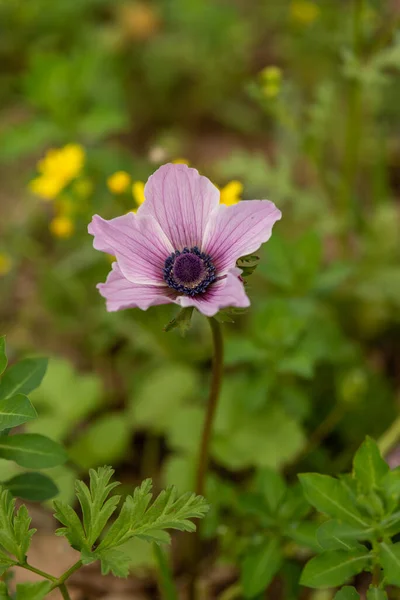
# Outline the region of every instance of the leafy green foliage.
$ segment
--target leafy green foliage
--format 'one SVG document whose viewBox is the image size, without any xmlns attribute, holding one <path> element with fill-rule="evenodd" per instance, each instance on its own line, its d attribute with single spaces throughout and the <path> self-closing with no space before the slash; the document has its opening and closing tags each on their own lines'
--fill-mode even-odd
<svg viewBox="0 0 400 600">
<path fill-rule="evenodd" d="M 0 400 L 0 430 L 8 429 L 22 424 L 37 417 L 37 413 L 27 397 L 21 394 L 16 395 Z"/>
<path fill-rule="evenodd" d="M 38 581 L 40 582 L 28 583 L 23 583 L 17 584 L 16 589 L 16 600 L 41 600 L 46 597 L 49 592 L 51 588 L 51 582 L 47 581 Z"/>
<path fill-rule="evenodd" d="M 10 491 L 13 496 L 21 498 L 25 500 L 41 502 L 48 500 L 57 495 L 58 489 L 54 482 L 47 475 L 37 472 L 28 472 L 26 473 L 22 473 L 2 482 L 2 486 Z"/>
<path fill-rule="evenodd" d="M 313 506 L 332 518 L 321 525 L 318 530 L 316 536 L 322 552 L 309 561 L 303 571 L 301 582 L 308 587 L 324 587 L 342 585 L 351 577 L 365 570 L 383 570 L 384 581 L 389 584 L 400 585 L 400 543 L 393 539 L 400 531 L 400 491 L 398 483 L 398 469 L 391 471 L 381 456 L 377 444 L 368 436 L 354 456 L 352 474 L 338 479 L 317 474 L 307 474 L 299 476 L 306 497 Z M 368 598 L 385 598 L 385 591 L 371 588 L 368 593 Z"/>
<path fill-rule="evenodd" d="M 334 600 L 359 600 L 360 597 L 355 588 L 353 587 L 348 586 L 344 586 L 342 589 L 337 592 L 334 598 Z"/>
<path fill-rule="evenodd" d="M 263 544 L 258 550 L 254 550 L 245 556 L 242 564 L 241 575 L 241 584 L 245 598 L 252 598 L 258 596 L 271 582 L 274 576 L 280 568 L 282 563 L 282 557 L 279 539 L 271 537 L 269 540 L 265 540 Z"/>
<path fill-rule="evenodd" d="M 25 359 L 11 366 L 2 377 L 0 384 L 0 399 L 6 399 L 19 394 L 27 395 L 39 386 L 43 378 L 47 368 L 47 359 L 41 358 L 34 358 L 30 359 Z"/>
<path fill-rule="evenodd" d="M 66 454 L 62 446 L 47 437 L 37 434 L 17 434 L 12 436 L 0 438 L 0 457 L 10 460 L 14 460 L 18 464 L 24 467 L 35 469 L 40 468 L 48 468 L 56 466 L 65 462 L 67 458 Z"/>
<path fill-rule="evenodd" d="M 313 588 L 325 588 L 337 586 L 344 584 L 348 579 L 366 569 L 370 563 L 370 557 L 369 552 L 365 549 L 352 549 L 348 550 L 338 550 L 326 551 L 310 560 L 307 564 L 303 571 L 301 579 L 301 584 Z"/>
<path fill-rule="evenodd" d="M 35 533 L 36 529 L 30 529 L 30 524 L 31 520 L 28 514 L 27 508 L 23 505 L 15 512 L 15 501 L 8 490 L 2 490 L 0 493 L 0 536 L 1 560 L 3 573 L 9 566 L 18 562 L 24 563 L 26 555 L 30 545 L 32 535 Z M 6 553 L 16 558 L 15 560 L 7 557 Z"/>
<path fill-rule="evenodd" d="M 196 529 L 190 519 L 203 517 L 209 508 L 203 497 L 188 493 L 178 497 L 173 487 L 163 490 L 152 504 L 152 482 L 148 478 L 134 492 L 133 496 L 127 496 L 116 519 L 111 525 L 99 543 L 98 540 L 120 501 L 120 496 L 107 497 L 119 483 L 109 483 L 114 470 L 105 466 L 96 471 L 90 470 L 90 487 L 79 480 L 76 484 L 76 493 L 82 509 L 82 523 L 75 511 L 68 504 L 58 501 L 54 502 L 56 510 L 55 517 L 65 526 L 57 530 L 57 535 L 63 535 L 67 538 L 72 547 L 80 551 L 85 565 L 99 559 L 102 564 L 102 572 L 105 574 L 111 571 L 114 575 L 124 577 L 128 574 L 129 557 L 119 548 L 135 537 L 156 542 L 169 542 L 169 537 L 163 530 L 168 529 L 175 529 L 192 532 Z"/>
</svg>

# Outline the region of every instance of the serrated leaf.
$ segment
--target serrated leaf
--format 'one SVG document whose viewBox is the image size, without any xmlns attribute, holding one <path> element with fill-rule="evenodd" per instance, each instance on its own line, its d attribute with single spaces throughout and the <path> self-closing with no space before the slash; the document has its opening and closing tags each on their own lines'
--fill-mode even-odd
<svg viewBox="0 0 400 600">
<path fill-rule="evenodd" d="M 370 527 L 367 520 L 354 505 L 353 498 L 349 491 L 342 482 L 334 478 L 324 475 L 314 473 L 298 475 L 303 488 L 304 494 L 309 502 L 320 511 L 327 514 L 332 517 L 342 520 L 352 525 L 359 526 L 369 529 Z"/>
<path fill-rule="evenodd" d="M 48 500 L 57 495 L 58 489 L 54 482 L 47 476 L 41 473 L 34 472 L 30 472 L 17 475 L 2 483 L 3 487 L 9 490 L 14 497 L 19 497 L 25 500 L 40 502 Z"/>
<path fill-rule="evenodd" d="M 341 585 L 349 579 L 364 570 L 369 565 L 370 559 L 368 550 L 354 550 L 349 551 L 339 550 L 327 551 L 313 558 L 308 562 L 303 570 L 300 583 L 305 586 L 313 588 L 327 588 Z"/>
<path fill-rule="evenodd" d="M 0 400 L 0 431 L 18 426 L 37 417 L 36 411 L 27 397 L 22 394 L 18 394 L 14 396 Z"/>
<path fill-rule="evenodd" d="M 29 548 L 32 535 L 35 533 L 36 529 L 30 529 L 31 518 L 29 516 L 27 509 L 24 505 L 20 506 L 19 510 L 15 513 L 15 501 L 8 490 L 2 490 L 0 496 L 0 547 L 13 556 L 20 562 L 24 562 L 27 552 Z"/>
<path fill-rule="evenodd" d="M 98 548 L 100 550 L 121 545 L 134 536 L 139 536 L 159 542 L 159 530 L 170 529 L 177 529 L 183 531 L 195 531 L 196 527 L 190 519 L 203 517 L 209 506 L 203 498 L 192 493 L 187 493 L 177 497 L 175 487 L 170 487 L 160 493 L 151 505 L 152 493 L 152 482 L 148 478 L 137 488 L 132 496 L 128 496 L 123 505 L 119 516 L 111 526 Z M 153 531 L 155 535 L 151 536 Z"/>
<path fill-rule="evenodd" d="M 54 503 L 55 511 L 54 516 L 57 520 L 65 526 L 65 527 L 57 529 L 55 533 L 60 536 L 65 536 L 73 548 L 82 552 L 85 550 L 91 551 L 87 544 L 84 530 L 80 520 L 77 514 L 72 507 L 65 503 L 57 500 Z"/>
<path fill-rule="evenodd" d="M 258 595 L 269 586 L 273 578 L 278 571 L 282 563 L 282 556 L 280 548 L 280 539 L 270 537 L 261 547 L 256 550 L 250 551 L 245 556 L 241 566 L 241 584 L 245 598 L 253 598 Z"/>
<path fill-rule="evenodd" d="M 87 545 L 90 549 L 100 535 L 120 500 L 120 496 L 113 496 L 107 500 L 108 495 L 115 487 L 119 486 L 119 482 L 109 483 L 114 471 L 109 467 L 103 467 L 96 470 L 91 469 L 89 472 L 90 480 L 90 490 L 83 481 L 76 481 L 76 493 L 82 509 L 83 523 Z"/>
<path fill-rule="evenodd" d="M 375 441 L 368 436 L 356 453 L 353 460 L 353 472 L 356 479 L 360 482 L 364 489 L 369 490 L 378 487 L 382 479 L 389 472 L 389 467 L 385 460 L 381 456 L 379 449 Z"/>
<path fill-rule="evenodd" d="M 371 535 L 373 534 L 373 529 L 368 530 L 354 527 L 346 523 L 335 520 L 329 520 L 321 525 L 318 529 L 317 534 L 317 540 L 321 547 L 325 550 L 343 549 L 347 550 L 359 546 L 358 541 L 371 539 Z"/>
<path fill-rule="evenodd" d="M 18 561 L 15 561 L 4 553 L 0 551 L 0 576 L 4 574 L 9 568 L 16 565 Z"/>
<path fill-rule="evenodd" d="M 17 363 L 9 368 L 4 375 L 0 383 L 0 399 L 4 399 L 19 394 L 23 394 L 27 395 L 39 386 L 47 369 L 47 359 L 43 358 L 33 358 L 31 359 L 25 359 Z"/>
<path fill-rule="evenodd" d="M 191 321 L 194 308 L 192 307 L 188 307 L 186 308 L 182 308 L 179 312 L 176 317 L 171 320 L 164 328 L 164 332 L 168 332 L 176 328 L 179 328 L 181 335 L 184 337 L 191 326 Z"/>
<path fill-rule="evenodd" d="M 375 587 L 370 587 L 368 591 L 367 592 L 367 600 L 388 600 L 388 598 L 387 593 L 383 590 L 379 589 Z"/>
<path fill-rule="evenodd" d="M 65 451 L 61 445 L 47 437 L 37 434 L 19 434 L 14 436 L 0 438 L 0 458 L 14 461 L 21 466 L 28 468 L 50 468 L 64 463 L 67 458 Z"/>
<path fill-rule="evenodd" d="M 28 583 L 23 583 L 17 584 L 16 589 L 16 600 L 41 600 L 46 597 L 50 590 L 52 585 L 50 581 L 38 581 L 40 582 Z"/>
<path fill-rule="evenodd" d="M 360 597 L 358 593 L 354 587 L 349 586 L 345 586 L 335 594 L 334 599 L 335 600 L 358 600 L 361 598 Z"/>
<path fill-rule="evenodd" d="M 101 563 L 101 569 L 102 575 L 106 575 L 111 572 L 115 576 L 124 578 L 128 577 L 131 560 L 130 556 L 122 551 L 115 549 L 105 549 L 97 553 Z"/>
<path fill-rule="evenodd" d="M 384 570 L 385 578 L 388 584 L 400 586 L 400 542 L 393 544 L 388 544 L 384 542 L 380 544 L 380 561 L 382 566 Z"/>
<path fill-rule="evenodd" d="M 0 339 L 0 375 L 3 373 L 7 366 L 7 358 L 5 348 L 5 340 L 6 340 L 5 336 L 1 336 Z"/>
</svg>

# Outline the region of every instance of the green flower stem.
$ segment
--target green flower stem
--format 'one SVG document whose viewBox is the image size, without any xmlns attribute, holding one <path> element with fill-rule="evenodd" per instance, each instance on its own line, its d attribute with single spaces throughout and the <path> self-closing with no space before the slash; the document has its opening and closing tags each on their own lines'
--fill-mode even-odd
<svg viewBox="0 0 400 600">
<path fill-rule="evenodd" d="M 201 439 L 195 486 L 195 492 L 199 495 L 204 495 L 205 485 L 209 462 L 211 435 L 222 381 L 223 369 L 223 339 L 220 323 L 214 318 L 209 318 L 208 321 L 211 328 L 214 352 L 213 357 L 212 375 L 211 384 Z M 193 537 L 189 552 L 190 567 L 189 596 L 190 600 L 196 599 L 196 573 L 199 560 L 200 550 L 200 525 L 198 525 L 196 533 Z"/>
<path fill-rule="evenodd" d="M 354 225 L 359 226 L 361 219 L 361 212 L 359 204 L 355 195 L 355 187 L 358 171 L 359 153 L 362 129 L 362 86 L 358 80 L 354 79 L 349 84 L 348 92 L 347 121 L 346 119 L 344 146 L 344 158 L 341 187 L 339 195 L 339 203 L 344 216 L 351 216 L 351 222 L 346 226 L 353 229 Z M 363 4 L 364 0 L 354 0 L 353 19 L 353 52 L 356 57 L 360 56 L 362 48 L 362 24 Z"/>
<path fill-rule="evenodd" d="M 44 578 L 49 580 L 55 583 L 58 581 L 57 578 L 43 571 L 32 566 L 27 563 L 23 563 L 25 564 L 21 564 L 17 565 L 19 566 L 34 573 L 39 575 Z"/>
<path fill-rule="evenodd" d="M 159 585 L 162 596 L 165 600 L 178 600 L 178 595 L 175 586 L 172 573 L 165 554 L 159 545 L 153 542 L 153 551 L 158 567 L 159 574 L 158 575 L 159 581 Z"/>
<path fill-rule="evenodd" d="M 396 445 L 400 439 L 400 417 L 398 417 L 390 427 L 390 428 L 385 431 L 378 441 L 378 446 L 380 451 L 383 456 L 386 456 Z"/>
<path fill-rule="evenodd" d="M 60 585 L 59 584 L 59 589 L 62 596 L 64 600 L 71 600 L 70 597 L 69 593 L 65 584 L 64 583 Z"/>
<path fill-rule="evenodd" d="M 214 318 L 208 319 L 211 328 L 214 350 L 213 361 L 212 378 L 206 413 L 201 440 L 196 479 L 195 490 L 197 495 L 204 495 L 205 483 L 209 462 L 210 446 L 212 430 L 215 415 L 221 386 L 223 370 L 223 338 L 220 323 Z"/>
</svg>

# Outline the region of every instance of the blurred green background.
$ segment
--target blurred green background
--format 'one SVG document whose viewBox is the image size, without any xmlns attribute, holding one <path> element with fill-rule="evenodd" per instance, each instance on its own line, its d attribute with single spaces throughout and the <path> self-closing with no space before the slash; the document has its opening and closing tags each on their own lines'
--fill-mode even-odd
<svg viewBox="0 0 400 600">
<path fill-rule="evenodd" d="M 152 476 L 158 486 L 173 482 L 182 491 L 193 487 L 193 472 L 209 379 L 211 343 L 205 319 L 197 316 L 186 338 L 162 330 L 177 308 L 165 307 L 108 314 L 94 285 L 105 280 L 111 261 L 94 250 L 86 226 L 95 212 L 108 219 L 134 208 L 141 199 L 142 183 L 162 162 L 186 159 L 223 189 L 227 200 L 269 198 L 284 212 L 249 284 L 250 310 L 224 326 L 226 341 L 225 380 L 214 433 L 208 498 L 214 506 L 205 533 L 217 541 L 218 551 L 227 561 L 235 561 L 253 534 L 240 497 L 264 469 L 278 469 L 292 479 L 297 472 L 308 470 L 330 473 L 349 469 L 352 455 L 367 433 L 378 439 L 396 418 L 398 406 L 400 339 L 399 193 L 400 131 L 400 4 L 395 0 L 264 0 L 128 0 L 0 0 L 0 305 L 1 333 L 6 333 L 10 359 L 34 353 L 52 357 L 42 388 L 31 397 L 41 417 L 27 428 L 65 442 L 71 459 L 69 466 L 52 473 L 64 496 L 71 499 L 73 478 L 91 467 L 112 463 L 128 490 L 141 478 Z"/>
</svg>

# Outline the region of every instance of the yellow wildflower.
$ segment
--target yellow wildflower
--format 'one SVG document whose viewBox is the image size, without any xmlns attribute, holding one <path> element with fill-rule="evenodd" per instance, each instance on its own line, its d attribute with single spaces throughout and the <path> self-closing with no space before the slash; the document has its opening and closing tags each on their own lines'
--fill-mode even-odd
<svg viewBox="0 0 400 600">
<path fill-rule="evenodd" d="M 107 185 L 110 191 L 115 194 L 121 194 L 126 191 L 129 185 L 131 180 L 130 176 L 127 172 L 123 171 L 117 171 L 107 179 Z"/>
<path fill-rule="evenodd" d="M 50 232 L 54 237 L 66 239 L 72 236 L 74 232 L 74 224 L 73 220 L 69 217 L 65 215 L 58 215 L 52 219 L 49 225 Z"/>
<path fill-rule="evenodd" d="M 132 194 L 137 206 L 140 206 L 145 201 L 145 197 L 144 193 L 145 183 L 141 181 L 134 181 L 132 187 Z"/>
<path fill-rule="evenodd" d="M 240 197 L 243 191 L 243 184 L 239 181 L 233 180 L 220 189 L 220 202 L 229 206 L 236 204 L 240 201 Z"/>
<path fill-rule="evenodd" d="M 268 66 L 263 69 L 260 74 L 261 78 L 261 84 L 262 90 L 265 96 L 269 98 L 275 98 L 279 93 L 281 88 L 282 76 L 282 71 L 279 67 L 275 66 Z"/>
<path fill-rule="evenodd" d="M 292 0 L 290 7 L 290 15 L 292 20 L 302 25 L 310 25 L 316 21 L 320 13 L 320 9 L 318 5 L 310 0 Z"/>
<path fill-rule="evenodd" d="M 77 144 L 69 144 L 59 149 L 51 149 L 46 153 L 45 157 L 38 162 L 37 167 L 40 175 L 31 181 L 29 185 L 30 190 L 38 196 L 46 200 L 52 200 L 57 197 L 64 187 L 73 179 L 78 176 L 84 164 L 85 157 L 85 153 L 82 147 Z"/>
<path fill-rule="evenodd" d="M 83 168 L 85 157 L 84 149 L 78 144 L 69 144 L 59 149 L 51 149 L 47 152 L 45 157 L 38 163 L 38 170 L 44 176 L 62 181 L 66 184 L 77 176 Z"/>
<path fill-rule="evenodd" d="M 57 197 L 64 187 L 63 182 L 58 179 L 51 178 L 44 175 L 42 175 L 36 178 L 35 178 L 29 182 L 29 189 L 36 195 L 41 198 L 45 200 L 52 200 Z"/>
<path fill-rule="evenodd" d="M 1 251 L 0 256 L 0 276 L 4 276 L 8 274 L 10 271 L 12 267 L 12 262 L 13 262 L 11 258 L 7 253 Z"/>
<path fill-rule="evenodd" d="M 174 164 L 183 164 L 188 165 L 191 163 L 186 159 L 182 158 L 178 158 L 171 161 Z"/>
</svg>

